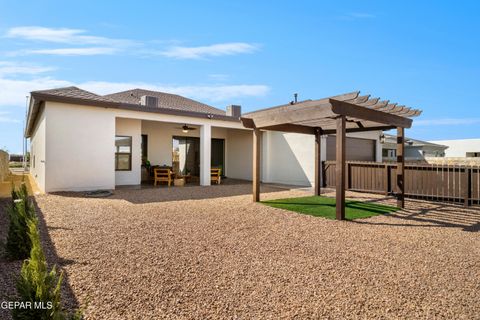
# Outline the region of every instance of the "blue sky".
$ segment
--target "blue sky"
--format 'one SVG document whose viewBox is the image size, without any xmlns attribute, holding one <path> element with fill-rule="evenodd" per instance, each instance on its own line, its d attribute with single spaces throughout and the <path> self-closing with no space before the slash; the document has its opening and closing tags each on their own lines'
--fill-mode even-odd
<svg viewBox="0 0 480 320">
<path fill-rule="evenodd" d="M 26 94 L 33 90 L 73 85 L 101 94 L 142 87 L 178 93 L 221 108 L 231 104 L 241 104 L 245 111 L 286 103 L 298 91 L 300 100 L 320 98 L 356 90 L 425 111 L 407 132 L 410 137 L 428 140 L 439 139 L 478 138 L 480 121 L 480 64 L 479 59 L 480 1 L 293 1 L 287 2 L 261 1 L 47 1 L 38 1 L 0 1 L 0 148 L 5 147 L 11 152 L 21 152 L 21 136 Z"/>
</svg>

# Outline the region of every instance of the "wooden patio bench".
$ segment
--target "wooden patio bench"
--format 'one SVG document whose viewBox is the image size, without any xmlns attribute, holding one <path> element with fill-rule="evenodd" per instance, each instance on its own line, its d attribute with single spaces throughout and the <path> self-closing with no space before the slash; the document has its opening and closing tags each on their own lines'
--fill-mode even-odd
<svg viewBox="0 0 480 320">
<path fill-rule="evenodd" d="M 216 183 L 219 184 L 221 183 L 221 169 L 219 168 L 212 168 L 211 171 L 211 181 Z"/>
<path fill-rule="evenodd" d="M 154 171 L 154 186 L 157 186 L 157 183 L 165 182 L 169 185 L 167 186 L 170 187 L 172 182 L 173 182 L 173 172 L 169 169 L 161 169 L 155 168 Z"/>
</svg>

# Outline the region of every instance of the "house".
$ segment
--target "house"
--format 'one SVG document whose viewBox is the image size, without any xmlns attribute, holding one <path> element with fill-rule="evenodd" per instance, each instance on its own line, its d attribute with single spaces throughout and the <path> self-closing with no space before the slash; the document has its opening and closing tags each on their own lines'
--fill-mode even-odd
<svg viewBox="0 0 480 320">
<path fill-rule="evenodd" d="M 417 161 L 424 160 L 428 157 L 444 157 L 448 146 L 443 144 L 429 142 L 410 138 L 406 137 L 405 144 L 405 160 L 412 161 Z M 384 134 L 381 140 L 382 144 L 382 157 L 383 161 L 396 161 L 396 151 L 397 137 L 394 135 Z"/>
<path fill-rule="evenodd" d="M 170 166 L 179 173 L 188 173 L 198 178 L 199 185 L 210 185 L 210 167 L 220 167 L 227 178 L 252 180 L 252 130 L 243 126 L 240 119 L 242 107 L 233 105 L 223 110 L 178 95 L 139 89 L 130 90 L 103 96 L 74 87 L 31 92 L 25 135 L 30 139 L 30 170 L 40 189 L 46 192 L 109 189 L 124 185 L 139 185 L 145 172 L 141 166 L 148 161 L 151 165 Z M 315 138 L 311 135 L 266 131 L 262 138 L 262 156 L 261 181 L 266 182 L 310 186 L 314 183 L 314 162 Z M 380 140 L 381 130 L 374 131 L 349 133 L 347 140 L 347 160 L 382 161 Z M 335 156 L 334 137 L 326 135 L 322 139 L 322 160 L 333 160 Z"/>
<path fill-rule="evenodd" d="M 449 140 L 431 141 L 432 143 L 436 143 L 448 146 L 448 148 L 445 153 L 445 157 L 454 158 L 480 158 L 480 139 L 459 139 L 455 140 Z"/>
</svg>

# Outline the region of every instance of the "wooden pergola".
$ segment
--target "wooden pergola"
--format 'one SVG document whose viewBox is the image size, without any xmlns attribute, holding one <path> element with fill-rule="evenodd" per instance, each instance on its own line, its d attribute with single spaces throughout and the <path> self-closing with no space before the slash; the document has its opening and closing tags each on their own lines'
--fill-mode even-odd
<svg viewBox="0 0 480 320">
<path fill-rule="evenodd" d="M 421 110 L 413 109 L 378 98 L 372 98 L 368 95 L 359 96 L 361 92 L 357 91 L 318 100 L 308 100 L 260 110 L 243 115 L 241 119 L 245 127 L 253 129 L 253 200 L 257 203 L 260 199 L 260 148 L 262 131 L 277 131 L 310 134 L 315 136 L 315 195 L 320 195 L 321 187 L 321 135 L 336 134 L 336 219 L 345 220 L 345 176 L 346 133 L 355 132 L 397 129 L 397 206 L 404 209 L 404 128 L 411 128 L 412 118 L 421 114 Z"/>
</svg>

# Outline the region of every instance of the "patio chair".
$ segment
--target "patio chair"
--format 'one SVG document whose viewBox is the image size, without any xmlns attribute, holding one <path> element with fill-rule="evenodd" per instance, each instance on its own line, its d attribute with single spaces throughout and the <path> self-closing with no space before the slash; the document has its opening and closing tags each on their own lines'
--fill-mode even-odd
<svg viewBox="0 0 480 320">
<path fill-rule="evenodd" d="M 221 183 L 221 169 L 219 168 L 211 168 L 211 181 L 216 183 L 219 184 Z"/>
<path fill-rule="evenodd" d="M 173 174 L 171 170 L 169 169 L 163 169 L 155 168 L 154 171 L 154 186 L 161 182 L 167 182 L 168 186 L 170 187 L 173 180 L 172 178 Z"/>
</svg>

